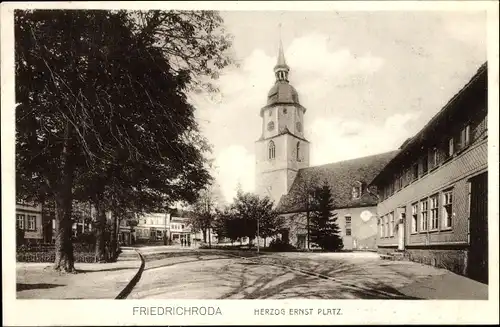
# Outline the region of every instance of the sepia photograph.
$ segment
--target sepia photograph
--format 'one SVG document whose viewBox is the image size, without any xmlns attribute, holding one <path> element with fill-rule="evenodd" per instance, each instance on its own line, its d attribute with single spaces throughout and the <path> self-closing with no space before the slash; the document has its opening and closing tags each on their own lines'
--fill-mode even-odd
<svg viewBox="0 0 500 327">
<path fill-rule="evenodd" d="M 489 190 L 498 188 L 498 159 L 492 168 L 490 159 L 498 154 L 498 131 L 487 112 L 492 108 L 498 121 L 498 105 L 489 99 L 498 82 L 498 55 L 491 57 L 488 30 L 492 17 L 486 9 L 466 10 L 263 10 L 256 4 L 255 10 L 140 8 L 9 7 L 12 49 L 7 49 L 2 29 L 2 62 L 9 52 L 12 64 L 12 87 L 5 89 L 2 65 L 2 94 L 13 91 L 8 107 L 2 100 L 2 131 L 9 115 L 10 140 L 2 135 L 2 145 L 12 149 L 8 159 L 2 149 L 2 184 L 11 183 L 8 198 L 3 197 L 3 234 L 11 234 L 8 247 L 3 243 L 3 256 L 12 257 L 13 300 L 131 300 L 126 316 L 224 316 L 224 301 L 204 306 L 158 302 L 153 307 L 133 300 L 240 300 L 391 300 L 386 308 L 406 300 L 499 300 L 490 293 L 498 286 L 498 246 L 492 255 L 490 229 L 498 229 L 498 200 L 489 200 Z M 336 301 L 320 308 L 303 301 L 291 306 L 257 305 L 245 314 L 255 317 L 331 317 L 346 315 Z M 34 307 L 31 301 L 22 301 L 23 308 Z M 4 159 L 11 168 L 4 172 Z"/>
</svg>

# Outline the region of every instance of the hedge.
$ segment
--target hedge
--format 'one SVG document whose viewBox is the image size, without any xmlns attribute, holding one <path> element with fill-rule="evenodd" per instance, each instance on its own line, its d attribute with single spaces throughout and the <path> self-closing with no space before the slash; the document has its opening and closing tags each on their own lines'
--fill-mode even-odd
<svg viewBox="0 0 500 327">
<path fill-rule="evenodd" d="M 55 252 L 40 251 L 38 252 L 20 252 L 16 253 L 16 262 L 55 262 Z M 75 262 L 86 263 L 95 263 L 95 254 L 87 252 L 74 252 Z"/>
</svg>

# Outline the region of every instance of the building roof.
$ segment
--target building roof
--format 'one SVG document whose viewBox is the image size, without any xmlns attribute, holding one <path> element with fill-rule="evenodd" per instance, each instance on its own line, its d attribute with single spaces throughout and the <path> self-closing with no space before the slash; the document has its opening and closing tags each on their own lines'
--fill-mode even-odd
<svg viewBox="0 0 500 327">
<path fill-rule="evenodd" d="M 329 164 L 301 169 L 299 171 L 294 181 L 288 194 L 283 196 L 277 206 L 277 210 L 282 213 L 300 212 L 305 211 L 305 206 L 303 202 L 304 194 L 304 189 L 313 186 L 321 186 L 325 180 L 330 186 L 335 207 L 339 208 L 369 206 L 377 204 L 377 197 L 365 191 L 359 199 L 352 199 L 352 188 L 359 182 L 365 185 L 369 184 L 372 180 L 379 172 L 399 151 L 392 151 L 383 153 Z"/>
<path fill-rule="evenodd" d="M 193 218 L 195 215 L 196 214 L 192 211 L 174 208 L 171 208 L 170 211 L 171 217 L 182 218 Z"/>
<path fill-rule="evenodd" d="M 406 140 L 400 147 L 400 151 L 373 179 L 372 184 L 377 185 L 386 176 L 391 174 L 394 167 L 398 165 L 408 157 L 419 153 L 419 149 L 427 142 L 440 135 L 447 129 L 449 125 L 455 123 L 451 117 L 456 114 L 458 110 L 470 108 L 467 106 L 462 106 L 463 102 L 472 99 L 476 101 L 481 99 L 477 98 L 478 90 L 486 101 L 487 95 L 487 61 L 484 64 L 480 66 L 476 73 L 464 87 L 456 93 L 436 115 L 414 136 Z"/>
<path fill-rule="evenodd" d="M 267 105 L 280 104 L 300 104 L 299 99 L 298 93 L 295 88 L 286 81 L 276 81 L 275 85 L 272 87 L 268 93 Z"/>
</svg>

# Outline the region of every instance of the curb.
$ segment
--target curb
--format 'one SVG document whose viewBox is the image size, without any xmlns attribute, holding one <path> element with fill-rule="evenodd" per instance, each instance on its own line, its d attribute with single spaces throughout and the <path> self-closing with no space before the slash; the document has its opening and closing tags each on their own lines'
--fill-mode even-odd
<svg viewBox="0 0 500 327">
<path fill-rule="evenodd" d="M 298 272 L 302 274 L 312 276 L 323 279 L 330 280 L 334 281 L 342 285 L 353 289 L 360 290 L 367 292 L 371 292 L 372 294 L 376 294 L 388 296 L 397 299 L 402 299 L 406 298 L 406 297 L 390 293 L 380 290 L 376 290 L 358 286 L 353 284 L 342 282 L 332 277 L 302 269 L 279 264 L 267 263 L 262 263 L 266 265 L 274 266 Z M 235 255 L 229 254 L 225 254 L 233 257 L 242 259 L 258 263 L 252 258 L 243 257 Z"/>
<path fill-rule="evenodd" d="M 141 265 L 139 269 L 135 275 L 125 287 L 117 296 L 115 299 L 126 299 L 127 297 L 140 279 L 145 267 L 145 262 L 144 258 L 140 252 L 136 249 L 135 250 L 136 252 L 139 256 L 141 260 Z"/>
</svg>

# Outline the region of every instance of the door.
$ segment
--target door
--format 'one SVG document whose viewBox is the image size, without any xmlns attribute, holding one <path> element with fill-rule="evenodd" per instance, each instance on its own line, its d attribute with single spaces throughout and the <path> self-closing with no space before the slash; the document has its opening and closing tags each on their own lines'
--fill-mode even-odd
<svg viewBox="0 0 500 327">
<path fill-rule="evenodd" d="M 306 247 L 306 235 L 300 234 L 298 235 L 297 236 L 297 247 L 300 249 L 305 249 Z"/>
<path fill-rule="evenodd" d="M 405 212 L 406 208 L 399 208 L 398 213 L 398 222 L 397 220 L 398 226 L 398 250 L 400 251 L 404 251 L 405 249 L 405 226 L 406 214 Z"/>
<path fill-rule="evenodd" d="M 488 283 L 488 228 L 487 224 L 488 212 L 488 201 L 487 172 L 470 179 L 470 238 L 470 246 L 468 260 L 468 273 L 469 277 L 483 283 Z"/>
</svg>

